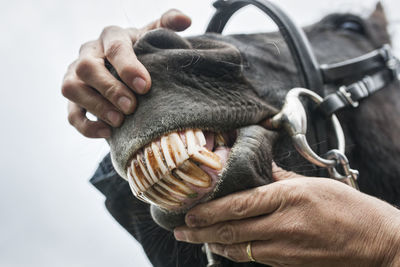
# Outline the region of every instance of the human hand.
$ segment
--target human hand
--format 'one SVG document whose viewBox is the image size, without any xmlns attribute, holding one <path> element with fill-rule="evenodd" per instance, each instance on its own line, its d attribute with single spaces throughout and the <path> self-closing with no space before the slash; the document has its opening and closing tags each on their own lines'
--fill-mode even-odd
<svg viewBox="0 0 400 267">
<path fill-rule="evenodd" d="M 97 40 L 88 42 L 82 45 L 79 52 L 79 58 L 70 65 L 64 77 L 62 88 L 62 94 L 69 99 L 68 108 L 68 121 L 84 136 L 92 138 L 108 138 L 111 134 L 111 127 L 119 127 L 123 121 L 124 116 L 132 113 L 136 106 L 136 99 L 134 93 L 143 94 L 147 92 L 151 85 L 151 78 L 145 67 L 138 61 L 132 47 L 135 42 L 146 32 L 158 28 L 166 28 L 177 31 L 185 30 L 191 23 L 191 19 L 177 10 L 172 9 L 162 15 L 161 18 L 140 29 L 132 28 L 125 29 L 115 26 L 106 27 Z M 108 70 L 105 66 L 105 60 L 109 61 L 116 70 L 122 81 L 117 80 Z M 95 115 L 100 120 L 91 122 L 86 116 L 87 111 Z"/>
<path fill-rule="evenodd" d="M 275 165 L 273 169 L 274 179 L 279 181 L 268 185 L 233 194 L 195 207 L 188 212 L 185 219 L 187 226 L 176 228 L 174 232 L 176 239 L 192 243 L 209 243 L 212 252 L 238 262 L 246 262 L 250 261 L 246 251 L 248 243 L 251 242 L 251 254 L 257 262 L 274 266 L 400 266 L 400 211 L 385 202 L 357 191 L 347 185 L 330 179 L 320 178 L 307 178 L 291 172 L 284 171 Z"/>
</svg>

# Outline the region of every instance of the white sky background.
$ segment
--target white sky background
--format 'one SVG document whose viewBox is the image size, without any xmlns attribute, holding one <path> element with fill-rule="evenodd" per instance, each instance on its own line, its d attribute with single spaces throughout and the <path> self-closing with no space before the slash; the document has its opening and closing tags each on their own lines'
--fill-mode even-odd
<svg viewBox="0 0 400 267">
<path fill-rule="evenodd" d="M 177 0 L 172 1 L 158 0 L 137 1 L 77 0 L 60 1 L 52 0 L 19 0 L 9 1 L 1 0 L 0 19 L 0 78 L 0 114 L 1 130 L 0 147 L 2 151 L 0 158 L 0 266 L 8 267 L 21 266 L 39 267 L 112 266 L 150 266 L 137 242 L 114 221 L 103 205 L 104 197 L 87 182 L 99 162 L 108 149 L 104 141 L 87 139 L 79 135 L 67 122 L 66 100 L 60 95 L 61 81 L 68 65 L 77 58 L 79 48 L 82 43 L 98 37 L 103 27 L 108 25 L 133 26 L 139 27 L 154 19 L 171 7 L 179 8 L 193 18 L 193 26 L 184 35 L 199 34 L 203 32 L 213 11 L 211 1 Z M 355 11 L 366 14 L 373 9 L 375 0 L 342 1 L 294 0 L 280 0 L 279 4 L 301 25 L 314 22 L 325 14 L 335 11 Z M 237 17 L 230 26 L 237 32 L 272 29 L 261 13 L 249 9 Z M 384 1 L 391 22 L 399 21 L 400 2 L 395 0 Z M 392 33 L 400 32 L 399 22 L 391 28 Z M 395 44 L 400 42 L 397 34 Z"/>
</svg>

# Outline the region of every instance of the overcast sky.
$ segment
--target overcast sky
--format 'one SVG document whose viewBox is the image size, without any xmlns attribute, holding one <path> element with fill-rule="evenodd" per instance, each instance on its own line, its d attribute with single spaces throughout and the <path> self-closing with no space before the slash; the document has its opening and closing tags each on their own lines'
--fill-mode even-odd
<svg viewBox="0 0 400 267">
<path fill-rule="evenodd" d="M 99 161 L 109 151 L 103 140 L 91 140 L 81 137 L 67 122 L 66 102 L 60 94 L 62 78 L 68 65 L 76 59 L 80 45 L 84 42 L 97 38 L 103 27 L 108 25 L 131 26 L 139 27 L 156 18 L 171 7 L 180 9 L 192 17 L 193 25 L 184 35 L 202 34 L 213 11 L 210 1 L 178 0 L 171 1 L 159 0 L 136 1 L 122 0 L 115 1 L 99 0 L 64 0 L 6 1 L 2 0 L 0 14 L 0 53 L 1 57 L 0 72 L 1 81 L 0 113 L 1 128 L 0 149 L 0 266 L 11 267 L 22 266 L 39 267 L 112 266 L 150 266 L 137 242 L 114 221 L 104 208 L 104 197 L 87 182 Z M 355 11 L 366 15 L 373 9 L 375 0 L 342 1 L 318 1 L 280 0 L 279 4 L 301 25 L 312 23 L 331 11 Z M 272 29 L 263 15 L 253 10 L 249 10 L 240 14 L 229 27 L 237 32 L 267 30 Z M 400 5 L 398 0 L 384 1 L 392 26 L 391 30 L 394 34 L 398 31 Z M 395 43 L 397 52 L 399 40 L 396 36 Z"/>
</svg>

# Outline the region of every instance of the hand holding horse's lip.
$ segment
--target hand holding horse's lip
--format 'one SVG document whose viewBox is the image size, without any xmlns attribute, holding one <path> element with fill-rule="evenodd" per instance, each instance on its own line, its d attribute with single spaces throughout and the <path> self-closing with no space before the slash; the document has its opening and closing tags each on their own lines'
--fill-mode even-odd
<svg viewBox="0 0 400 267">
<path fill-rule="evenodd" d="M 217 184 L 228 159 L 230 150 L 236 138 L 236 131 L 222 133 L 218 132 L 203 131 L 199 129 L 187 129 L 187 130 L 166 134 L 154 140 L 149 144 L 135 152 L 127 168 L 127 176 L 131 189 L 135 196 L 144 201 L 154 204 L 167 210 L 175 211 L 184 210 L 196 203 L 201 201 L 211 193 Z"/>
</svg>

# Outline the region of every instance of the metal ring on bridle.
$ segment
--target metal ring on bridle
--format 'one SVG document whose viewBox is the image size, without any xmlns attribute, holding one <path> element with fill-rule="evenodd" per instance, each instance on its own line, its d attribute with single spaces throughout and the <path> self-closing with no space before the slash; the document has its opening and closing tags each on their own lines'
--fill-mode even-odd
<svg viewBox="0 0 400 267">
<path fill-rule="evenodd" d="M 312 100 L 319 105 L 323 100 L 319 95 L 310 90 L 303 88 L 293 88 L 287 93 L 284 104 L 281 111 L 270 120 L 270 123 L 273 128 L 284 128 L 291 137 L 295 147 L 302 156 L 315 165 L 326 168 L 337 166 L 337 161 L 334 159 L 328 159 L 318 156 L 311 148 L 308 143 L 306 138 L 307 126 L 307 116 L 303 105 L 300 100 L 300 96 L 305 96 Z M 338 119 L 337 119 L 336 115 L 332 115 L 331 120 L 338 144 L 338 150 L 344 154 L 345 146 L 345 139 L 343 131 Z"/>
</svg>

